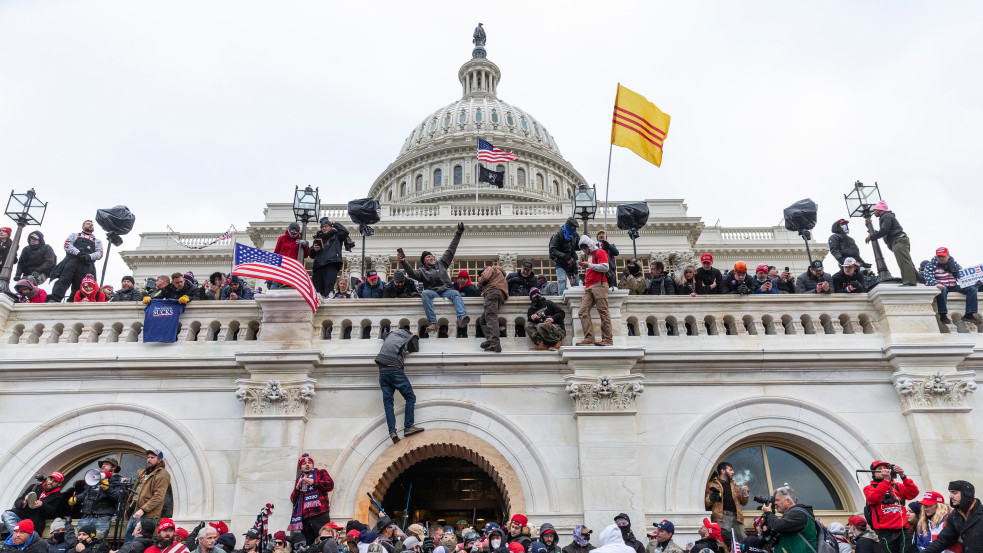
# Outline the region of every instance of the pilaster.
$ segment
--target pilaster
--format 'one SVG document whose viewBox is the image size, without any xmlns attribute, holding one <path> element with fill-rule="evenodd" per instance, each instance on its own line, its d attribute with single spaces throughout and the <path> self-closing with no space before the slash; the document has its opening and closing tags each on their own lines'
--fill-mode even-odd
<svg viewBox="0 0 983 553">
<path fill-rule="evenodd" d="M 626 290 L 608 290 L 608 306 L 612 324 L 612 339 L 614 346 L 627 346 L 627 339 L 625 325 L 621 323 L 622 319 L 622 305 L 630 293 Z M 566 289 L 563 295 L 563 302 L 570 307 L 571 319 L 567 324 L 572 331 L 572 343 L 576 343 L 583 339 L 584 335 L 578 314 L 584 295 L 585 287 L 575 287 Z M 601 340 L 600 318 L 596 308 L 591 308 L 591 317 L 596 340 Z"/>
</svg>

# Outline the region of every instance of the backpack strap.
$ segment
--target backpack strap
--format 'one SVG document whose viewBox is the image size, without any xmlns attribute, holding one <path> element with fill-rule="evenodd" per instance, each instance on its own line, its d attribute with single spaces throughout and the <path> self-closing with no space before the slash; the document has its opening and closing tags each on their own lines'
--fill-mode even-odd
<svg viewBox="0 0 983 553">
<path fill-rule="evenodd" d="M 822 538 L 822 533 L 819 527 L 819 523 L 810 515 L 806 509 L 799 507 L 793 507 L 788 511 L 796 510 L 805 514 L 809 520 L 811 520 L 816 527 L 817 543 L 817 547 L 812 547 L 810 543 L 803 537 L 801 532 L 797 533 L 798 536 L 813 553 L 818 553 L 818 548 L 819 542 Z"/>
</svg>

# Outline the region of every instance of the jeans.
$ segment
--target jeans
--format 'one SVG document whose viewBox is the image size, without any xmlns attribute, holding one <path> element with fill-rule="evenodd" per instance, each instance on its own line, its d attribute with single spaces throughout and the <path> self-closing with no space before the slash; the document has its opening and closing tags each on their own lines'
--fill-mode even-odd
<svg viewBox="0 0 983 553">
<path fill-rule="evenodd" d="M 556 272 L 558 283 L 558 295 L 562 296 L 564 291 L 569 285 L 569 275 L 567 271 L 557 265 Z M 574 286 L 579 286 L 581 282 L 578 274 L 574 274 L 575 282 Z"/>
<path fill-rule="evenodd" d="M 96 516 L 86 516 L 78 521 L 76 527 L 80 528 L 90 524 L 96 528 L 96 530 L 102 531 L 105 540 L 108 536 L 112 515 L 106 515 L 100 516 Z"/>
<path fill-rule="evenodd" d="M 976 287 L 972 286 L 961 288 L 957 286 L 942 288 L 937 298 L 938 314 L 948 314 L 947 303 L 947 294 L 951 292 L 958 292 L 966 295 L 966 305 L 965 314 L 975 314 L 978 310 L 978 291 Z"/>
<path fill-rule="evenodd" d="M 404 428 L 412 427 L 414 423 L 414 409 L 416 398 L 411 385 L 403 370 L 398 369 L 380 368 L 379 377 L 379 383 L 382 390 L 384 407 L 389 433 L 396 433 L 396 423 L 394 409 L 394 391 L 399 391 L 405 401 Z"/>
<path fill-rule="evenodd" d="M 434 311 L 433 300 L 438 297 L 449 299 L 453 302 L 457 318 L 460 319 L 467 315 L 462 297 L 457 290 L 449 289 L 439 294 L 431 290 L 423 290 L 422 297 L 423 307 L 429 324 L 436 323 L 436 316 Z"/>
<path fill-rule="evenodd" d="M 0 515 L 0 519 L 5 527 L 9 533 L 13 532 L 14 528 L 22 519 L 18 516 L 11 510 L 7 510 Z"/>
<path fill-rule="evenodd" d="M 133 531 L 139 521 L 144 520 L 148 520 L 152 522 L 155 528 L 161 519 L 151 519 L 144 517 L 138 519 L 130 518 L 126 528 L 124 539 L 124 543 L 128 543 L 134 539 L 133 535 Z"/>
</svg>

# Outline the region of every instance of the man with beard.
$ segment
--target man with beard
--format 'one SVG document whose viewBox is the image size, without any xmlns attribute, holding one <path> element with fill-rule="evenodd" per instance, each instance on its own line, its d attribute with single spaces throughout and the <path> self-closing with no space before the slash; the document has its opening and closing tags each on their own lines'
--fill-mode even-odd
<svg viewBox="0 0 983 553">
<path fill-rule="evenodd" d="M 119 550 L 110 553 L 143 553 L 149 548 L 154 545 L 153 535 L 156 527 L 152 521 L 144 519 L 139 522 L 134 528 L 132 535 L 132 540 L 122 545 Z"/>
<path fill-rule="evenodd" d="M 112 517 L 117 511 L 119 503 L 123 498 L 124 491 L 119 474 L 119 462 L 114 458 L 110 457 L 99 461 L 99 469 L 103 476 L 109 474 L 108 478 L 102 478 L 92 486 L 87 486 L 83 492 L 68 499 L 69 506 L 81 505 L 81 512 L 83 517 L 78 524 L 80 528 L 91 524 L 104 535 L 108 535 Z"/>
<path fill-rule="evenodd" d="M 959 480 L 950 482 L 948 487 L 951 507 L 953 511 L 945 521 L 945 525 L 939 534 L 922 552 L 926 553 L 939 553 L 959 544 L 966 553 L 983 551 L 983 507 L 975 497 L 975 487 L 967 481 Z"/>
<path fill-rule="evenodd" d="M 250 528 L 244 535 L 244 541 L 243 548 L 234 551 L 233 553 L 259 553 L 259 549 L 261 542 L 261 533 L 255 528 Z"/>
<path fill-rule="evenodd" d="M 412 280 L 407 278 L 403 270 L 397 269 L 394 273 L 391 281 L 383 288 L 383 298 L 403 298 L 420 297 L 420 293 L 417 289 L 416 283 Z"/>
<path fill-rule="evenodd" d="M 508 295 L 515 297 L 524 297 L 529 295 L 529 291 L 537 286 L 537 278 L 533 271 L 533 266 L 532 261 L 523 261 L 520 269 L 507 275 L 506 279 L 508 284 Z"/>
<path fill-rule="evenodd" d="M 157 542 L 146 549 L 144 553 L 189 553 L 187 547 L 175 537 L 175 525 L 172 519 L 166 518 L 161 519 L 157 530 L 158 538 Z"/>
<path fill-rule="evenodd" d="M 35 527 L 33 523 L 30 519 L 25 519 L 14 526 L 11 535 L 0 546 L 0 553 L 47 553 L 47 545 L 43 539 L 35 531 Z"/>
<path fill-rule="evenodd" d="M 631 529 L 630 519 L 626 513 L 619 513 L 614 519 L 614 521 L 620 529 L 624 543 L 628 546 L 634 549 L 636 553 L 645 553 L 645 546 L 640 541 L 636 539 Z"/>
<path fill-rule="evenodd" d="M 719 525 L 711 522 L 705 518 L 702 526 L 698 532 L 700 539 L 693 543 L 691 551 L 695 553 L 704 553 L 708 551 L 712 553 L 725 553 L 725 549 L 721 545 L 723 541 L 721 529 Z"/>
<path fill-rule="evenodd" d="M 20 258 L 17 266 L 16 275 L 18 279 L 29 279 L 36 286 L 46 281 L 49 273 L 53 270 L 57 262 L 56 256 L 51 246 L 45 243 L 43 234 L 38 229 L 28 235 L 28 245 L 21 250 Z"/>
<path fill-rule="evenodd" d="M 524 551 L 528 551 L 532 541 L 530 536 L 526 535 L 523 531 L 528 522 L 527 517 L 521 514 L 515 514 L 510 520 L 508 528 L 508 536 L 505 541 L 505 545 L 509 545 L 514 542 L 521 546 Z"/>
<path fill-rule="evenodd" d="M 96 274 L 95 261 L 101 259 L 103 255 L 103 247 L 101 241 L 93 235 L 94 225 L 90 219 L 83 222 L 81 232 L 70 234 L 63 245 L 67 256 L 51 271 L 50 278 L 57 279 L 51 293 L 48 297 L 48 302 L 61 302 L 70 286 L 72 297 L 81 287 L 82 279 L 88 274 Z"/>
<path fill-rule="evenodd" d="M 133 276 L 128 275 L 121 278 L 121 288 L 113 293 L 112 297 L 108 300 L 111 302 L 141 301 L 145 295 L 144 290 L 135 287 L 135 280 Z"/>
<path fill-rule="evenodd" d="M 27 519 L 31 520 L 34 528 L 44 528 L 47 519 L 54 518 L 63 500 L 61 485 L 64 480 L 64 475 L 59 472 L 54 472 L 40 483 L 30 485 L 23 493 L 15 503 L 14 508 L 3 513 L 2 520 L 8 531 L 13 532 L 15 526 L 21 521 Z"/>
<path fill-rule="evenodd" d="M 663 553 L 684 553 L 684 549 L 673 541 L 674 529 L 674 524 L 666 519 L 654 524 L 655 530 L 655 537 L 646 548 L 647 553 L 653 553 L 654 549 L 659 549 Z"/>
<path fill-rule="evenodd" d="M 882 549 L 886 549 L 887 553 L 902 553 L 913 545 L 907 544 L 902 530 L 907 524 L 905 502 L 918 497 L 919 491 L 913 480 L 905 477 L 904 469 L 897 465 L 891 465 L 885 461 L 875 460 L 871 465 L 873 479 L 863 490 L 871 515 L 872 528 L 876 533 Z M 900 478 L 900 482 L 894 482 L 895 475 Z"/>
<path fill-rule="evenodd" d="M 163 451 L 147 450 L 147 463 L 145 468 L 138 471 L 136 481 L 136 485 L 128 511 L 132 513 L 127 527 L 124 541 L 128 542 L 133 540 L 132 532 L 141 519 L 150 520 L 155 523 L 160 519 L 166 493 L 170 483 L 170 476 L 165 467 Z M 173 520 L 163 519 L 170 522 L 170 528 L 174 528 Z M 170 535 L 173 539 L 173 530 Z"/>
<path fill-rule="evenodd" d="M 533 545 L 542 544 L 544 553 L 560 553 L 561 549 L 558 544 L 558 535 L 553 525 L 549 523 L 545 523 L 540 527 L 539 534 L 539 541 Z"/>
<path fill-rule="evenodd" d="M 98 531 L 94 525 L 90 525 L 80 526 L 78 530 L 78 538 L 76 544 L 68 549 L 68 553 L 109 553 L 109 547 L 99 537 Z"/>
<path fill-rule="evenodd" d="M 440 297 L 451 300 L 454 306 L 457 318 L 457 327 L 462 328 L 468 325 L 470 318 L 467 313 L 460 293 L 454 289 L 448 273 L 449 268 L 453 261 L 459 243 L 465 228 L 464 223 L 460 222 L 453 238 L 444 254 L 438 261 L 430 251 L 423 251 L 420 257 L 420 268 L 415 270 L 407 261 L 401 251 L 397 253 L 397 259 L 404 272 L 422 284 L 425 288 L 422 293 L 422 301 L 424 310 L 428 323 L 427 336 L 437 336 L 437 319 L 434 311 L 433 302 L 435 298 Z"/>
</svg>

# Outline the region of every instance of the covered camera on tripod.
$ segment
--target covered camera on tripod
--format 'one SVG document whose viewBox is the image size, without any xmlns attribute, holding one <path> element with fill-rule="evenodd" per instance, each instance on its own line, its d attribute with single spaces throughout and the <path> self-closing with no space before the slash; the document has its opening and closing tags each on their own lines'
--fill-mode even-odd
<svg viewBox="0 0 983 553">
<path fill-rule="evenodd" d="M 784 214 L 785 228 L 791 231 L 795 231 L 806 240 L 812 239 L 811 231 L 815 226 L 817 221 L 818 205 L 812 200 L 807 198 L 796 202 L 784 209 Z"/>
<path fill-rule="evenodd" d="M 374 198 L 363 198 L 348 202 L 348 214 L 352 221 L 359 226 L 360 233 L 364 236 L 370 236 L 374 234 L 374 230 L 369 225 L 380 222 L 380 216 L 379 212 L 380 208 L 379 202 Z"/>
<path fill-rule="evenodd" d="M 633 240 L 639 237 L 638 230 L 644 226 L 647 222 L 649 217 L 649 205 L 643 201 L 629 204 L 622 204 L 617 206 L 617 225 L 619 229 L 628 231 L 629 237 Z"/>
</svg>

